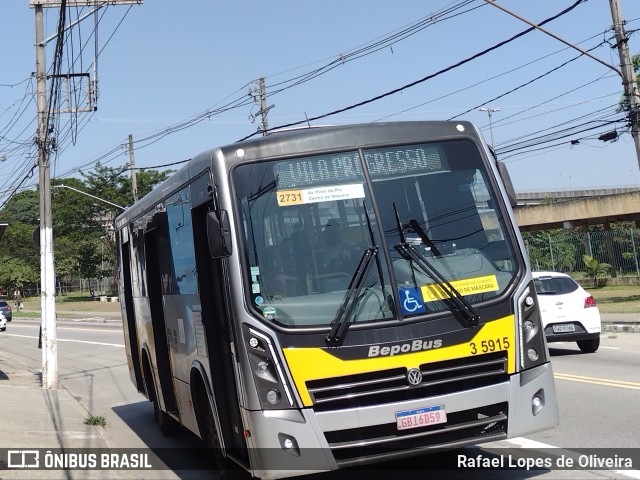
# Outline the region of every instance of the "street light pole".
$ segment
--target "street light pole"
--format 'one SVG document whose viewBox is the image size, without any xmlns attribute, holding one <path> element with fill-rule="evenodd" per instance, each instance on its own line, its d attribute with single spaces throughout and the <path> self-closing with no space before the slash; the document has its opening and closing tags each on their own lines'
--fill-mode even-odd
<svg viewBox="0 0 640 480">
<path fill-rule="evenodd" d="M 492 122 L 492 114 L 501 110 L 498 108 L 484 107 L 479 109 L 479 111 L 485 112 L 488 114 L 490 133 L 491 144 L 491 148 L 493 149 L 494 143 L 493 135 Z"/>
<path fill-rule="evenodd" d="M 52 185 L 52 188 L 66 188 L 76 192 L 92 198 L 110 205 L 115 207 L 121 210 L 126 210 L 126 208 L 124 207 L 104 199 L 88 193 L 76 188 L 66 185 L 62 184 Z"/>
</svg>

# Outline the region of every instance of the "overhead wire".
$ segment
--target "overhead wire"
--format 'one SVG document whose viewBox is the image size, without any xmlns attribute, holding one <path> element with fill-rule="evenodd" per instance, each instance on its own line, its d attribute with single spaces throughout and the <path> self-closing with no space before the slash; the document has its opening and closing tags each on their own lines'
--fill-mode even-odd
<svg viewBox="0 0 640 480">
<path fill-rule="evenodd" d="M 567 124 L 594 116 L 600 115 L 609 110 L 611 110 L 611 114 L 617 113 L 616 106 L 609 106 L 584 114 L 580 118 L 573 117 L 569 120 L 566 120 L 561 123 L 550 126 L 543 129 L 525 134 L 509 139 L 494 143 L 494 148 L 498 148 L 503 145 L 515 142 L 515 141 L 528 138 L 532 135 L 540 133 L 557 128 L 562 126 L 566 126 Z M 588 100 L 586 101 L 577 103 L 554 110 L 551 114 L 564 109 L 582 105 L 594 100 Z M 515 123 L 539 116 L 545 115 L 550 112 L 546 112 L 541 114 L 532 116 L 525 119 L 518 120 L 510 123 Z M 598 98 L 604 98 L 609 97 L 612 95 L 607 95 Z"/>
<path fill-rule="evenodd" d="M 235 108 L 239 108 L 251 104 L 252 101 L 243 96 L 235 99 L 229 102 L 219 109 L 212 110 L 208 110 L 190 119 L 157 132 L 145 136 L 135 140 L 139 148 L 150 145 L 172 133 L 186 129 L 200 122 L 211 118 L 211 117 Z M 433 75 L 428 76 L 399 88 L 365 101 L 331 112 L 330 113 L 269 129 L 269 131 L 312 121 L 349 110 L 393 94 L 420 83 L 459 66 L 483 55 L 494 48 L 484 51 L 447 68 Z M 80 167 L 76 167 L 74 170 L 85 168 L 102 160 L 110 161 L 122 154 L 122 144 L 120 144 L 98 158 Z M 585 0 L 579 0 L 567 9 L 557 15 L 546 20 L 539 25 L 541 25 L 571 10 Z M 516 36 L 503 43 L 503 42 L 493 47 L 497 48 L 534 29 L 528 29 Z M 287 81 L 292 82 L 291 86 L 297 85 L 304 76 L 299 76 Z M 460 8 L 470 5 L 471 1 L 455 3 Z M 377 46 L 383 45 L 381 43 L 371 45 L 371 54 Z M 286 81 L 279 84 L 271 85 L 271 87 L 285 85 Z M 290 86 L 271 93 L 279 93 Z M 249 138 L 259 132 L 256 132 L 244 138 Z M 316 75 L 312 71 L 306 75 Z M 315 77 L 311 76 L 309 80 Z"/>
<path fill-rule="evenodd" d="M 370 98 L 330 112 L 302 120 L 270 128 L 264 131 L 260 130 L 254 132 L 240 139 L 242 141 L 250 138 L 258 134 L 284 128 L 287 128 L 317 120 L 348 111 L 379 100 L 386 97 L 390 96 L 427 81 L 461 66 L 485 55 L 512 42 L 536 29 L 534 27 L 530 27 L 522 31 L 477 53 L 426 76 L 402 86 Z M 572 10 L 586 0 L 576 0 L 572 5 L 566 8 L 557 14 L 542 21 L 537 25 L 541 26 L 564 15 Z"/>
<path fill-rule="evenodd" d="M 288 89 L 294 87 L 311 80 L 349 62 L 377 52 L 392 46 L 400 41 L 416 34 L 428 27 L 457 16 L 486 6 L 485 2 L 466 11 L 452 13 L 476 1 L 474 0 L 466 0 L 454 5 L 450 4 L 439 11 L 434 12 L 427 16 L 400 29 L 395 30 L 385 36 L 377 38 L 367 43 L 339 55 L 324 65 L 311 71 L 290 79 L 270 85 L 266 92 L 270 97 Z M 281 85 L 287 85 L 275 90 L 270 90 Z"/>
<path fill-rule="evenodd" d="M 584 56 L 581 52 L 580 54 L 545 72 L 537 76 L 506 91 L 480 103 L 460 113 L 449 118 L 448 120 L 452 120 L 472 111 L 476 110 L 481 107 L 489 104 L 499 99 L 509 95 L 537 81 L 554 73 Z M 601 45 L 599 45 L 589 50 L 594 50 Z"/>
<path fill-rule="evenodd" d="M 496 148 L 496 154 L 501 157 L 502 155 L 521 150 L 529 149 L 551 142 L 566 138 L 573 137 L 579 134 L 599 129 L 603 127 L 625 122 L 625 118 L 615 111 L 607 116 L 612 116 L 617 113 L 618 117 L 607 121 L 606 117 L 596 120 L 592 120 L 558 130 L 548 134 L 530 138 L 524 141 L 514 143 L 501 148 Z"/>
</svg>

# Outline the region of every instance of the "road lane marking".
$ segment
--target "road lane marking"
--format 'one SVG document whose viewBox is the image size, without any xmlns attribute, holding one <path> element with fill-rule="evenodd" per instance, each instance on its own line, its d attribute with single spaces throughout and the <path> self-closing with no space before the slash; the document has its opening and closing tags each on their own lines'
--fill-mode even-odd
<svg viewBox="0 0 640 480">
<path fill-rule="evenodd" d="M 66 339 L 62 339 L 58 338 L 57 341 L 60 342 L 69 342 L 82 343 L 96 345 L 118 347 L 124 348 L 126 346 L 123 344 L 118 344 L 102 342 L 98 342 L 82 340 Z M 18 337 L 25 338 L 38 339 L 38 336 L 34 336 L 14 334 L 4 334 L 7 336 Z"/>
<path fill-rule="evenodd" d="M 562 380 L 566 380 L 579 382 L 593 384 L 609 386 L 629 389 L 640 390 L 640 383 L 634 382 L 622 381 L 602 378 L 588 377 L 584 376 L 559 373 L 554 373 L 554 378 Z"/>
<path fill-rule="evenodd" d="M 543 449 L 560 448 L 555 446 L 550 445 L 523 437 L 512 438 L 507 440 L 507 442 L 511 443 L 523 448 L 539 449 Z"/>
<path fill-rule="evenodd" d="M 603 349 L 607 349 L 618 350 L 621 348 L 619 347 L 603 346 L 601 344 L 600 348 Z"/>
</svg>

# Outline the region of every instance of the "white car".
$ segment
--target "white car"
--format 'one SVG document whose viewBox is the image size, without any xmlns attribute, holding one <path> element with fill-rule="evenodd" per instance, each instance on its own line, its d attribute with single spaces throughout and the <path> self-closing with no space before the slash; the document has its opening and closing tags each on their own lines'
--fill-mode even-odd
<svg viewBox="0 0 640 480">
<path fill-rule="evenodd" d="M 0 331 L 4 331 L 6 330 L 6 326 L 7 320 L 3 313 L 1 311 L 0 313 Z"/>
<path fill-rule="evenodd" d="M 593 297 L 568 275 L 556 272 L 533 272 L 534 283 L 541 311 L 542 321 L 547 342 L 575 341 L 582 352 L 587 353 L 594 353 L 598 348 L 600 343 L 601 321 L 599 310 Z"/>
</svg>

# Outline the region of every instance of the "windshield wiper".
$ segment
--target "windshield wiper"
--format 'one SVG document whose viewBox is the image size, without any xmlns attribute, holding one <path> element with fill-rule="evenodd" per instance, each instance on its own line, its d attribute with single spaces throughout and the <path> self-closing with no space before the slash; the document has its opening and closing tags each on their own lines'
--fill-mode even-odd
<svg viewBox="0 0 640 480">
<path fill-rule="evenodd" d="M 443 294 L 442 299 L 449 307 L 454 316 L 467 328 L 473 327 L 478 325 L 480 317 L 478 312 L 438 270 L 422 253 L 411 244 L 407 242 L 395 202 L 393 205 L 395 213 L 397 225 L 400 237 L 400 242 L 395 247 L 402 257 L 413 262 L 438 284 L 436 288 L 440 288 Z M 427 246 L 430 246 L 434 254 L 440 255 L 434 243 L 431 241 L 415 219 L 411 219 L 409 224 Z"/>
<path fill-rule="evenodd" d="M 378 247 L 375 241 L 371 221 L 364 202 L 363 206 L 368 227 L 371 244 L 365 251 L 351 279 L 340 307 L 337 312 L 336 317 L 332 323 L 332 327 L 330 332 L 326 339 L 327 345 L 331 347 L 337 347 L 343 344 L 349 327 L 351 323 L 350 319 L 354 310 L 360 299 L 360 293 L 363 287 L 363 283 L 372 265 L 372 261 L 375 256 L 381 289 L 391 306 L 392 302 L 386 295 L 385 290 L 384 276 L 378 253 Z"/>
<path fill-rule="evenodd" d="M 374 245 L 370 245 L 365 251 L 353 275 L 345 293 L 342 303 L 337 312 L 336 317 L 332 323 L 331 331 L 325 340 L 328 346 L 333 347 L 337 347 L 343 344 L 350 322 L 349 320 L 358 302 L 364 281 L 372 265 L 372 260 L 378 253 L 378 247 Z"/>
</svg>

